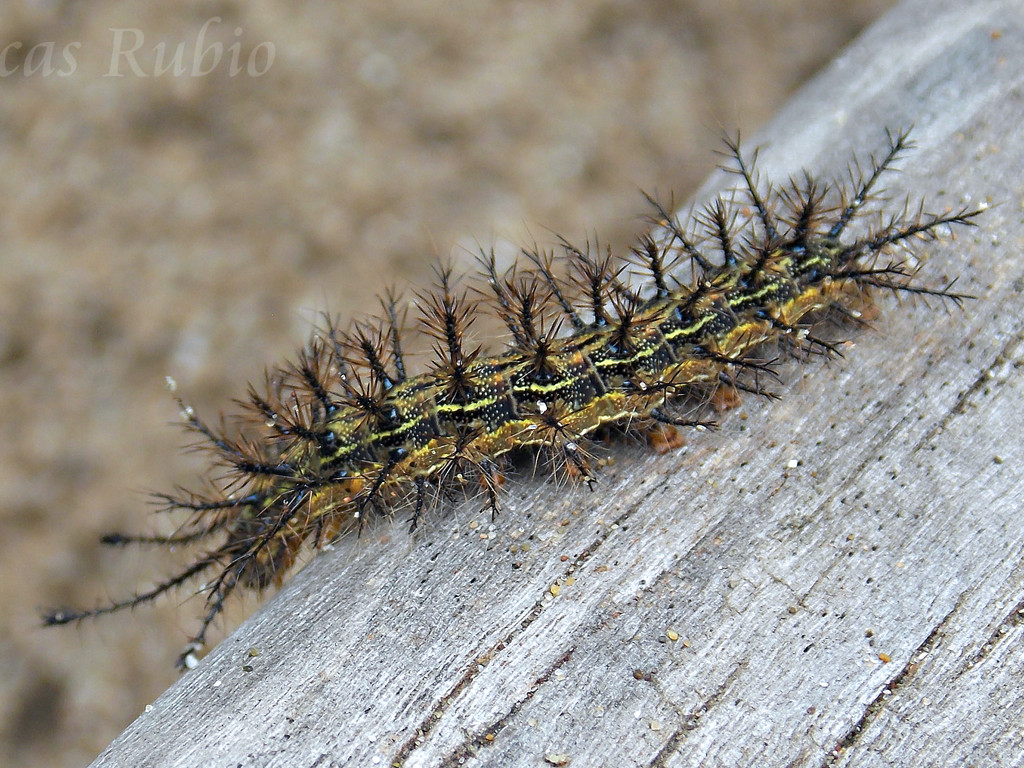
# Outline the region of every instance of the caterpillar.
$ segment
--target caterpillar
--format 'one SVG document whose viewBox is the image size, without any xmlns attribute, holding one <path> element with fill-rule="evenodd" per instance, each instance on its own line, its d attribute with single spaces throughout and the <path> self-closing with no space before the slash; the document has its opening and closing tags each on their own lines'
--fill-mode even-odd
<svg viewBox="0 0 1024 768">
<path fill-rule="evenodd" d="M 155 495 L 163 509 L 186 516 L 173 535 L 112 534 L 102 538 L 107 545 L 148 544 L 197 547 L 193 562 L 147 591 L 91 609 L 59 609 L 44 614 L 45 625 L 61 625 L 142 605 L 200 578 L 206 603 L 199 627 L 176 662 L 180 670 L 194 666 L 210 627 L 233 594 L 278 587 L 306 547 L 321 548 L 343 534 L 361 531 L 369 518 L 407 510 L 414 530 L 427 507 L 464 495 L 481 494 L 493 516 L 500 510 L 500 487 L 519 455 L 531 456 L 558 477 L 594 487 L 593 439 L 606 429 L 670 437 L 681 428 L 708 428 L 704 407 L 716 392 L 740 391 L 771 396 L 762 381 L 776 370 L 761 352 L 770 346 L 789 356 L 836 355 L 839 347 L 815 331 L 827 319 L 864 326 L 861 311 L 878 291 L 961 303 L 970 296 L 953 291 L 953 280 L 937 288 L 919 284 L 915 247 L 961 226 L 972 226 L 985 207 L 965 207 L 935 215 L 907 198 L 896 212 L 885 214 L 880 180 L 913 145 L 908 131 L 886 132 L 887 147 L 864 166 L 854 159 L 845 181 L 821 183 L 808 173 L 781 186 L 760 183 L 756 151 L 747 159 L 738 139 L 725 139 L 727 168 L 740 178 L 736 188 L 692 215 L 686 224 L 651 195 L 653 233 L 644 235 L 624 258 L 590 244 L 581 249 L 560 238 L 556 249 L 524 248 L 513 266 L 499 270 L 494 252 L 481 249 L 475 283 L 464 287 L 450 266 L 437 266 L 434 289 L 415 295 L 421 337 L 433 346 L 431 362 L 418 374 L 407 368 L 408 307 L 392 289 L 383 294 L 381 316 L 355 322 L 345 329 L 328 317 L 293 361 L 271 372 L 261 388 L 249 385 L 242 426 L 213 428 L 179 400 L 185 426 L 213 457 L 212 491 Z M 502 352 L 469 343 L 471 327 L 482 313 L 498 318 L 511 340 Z"/>
</svg>

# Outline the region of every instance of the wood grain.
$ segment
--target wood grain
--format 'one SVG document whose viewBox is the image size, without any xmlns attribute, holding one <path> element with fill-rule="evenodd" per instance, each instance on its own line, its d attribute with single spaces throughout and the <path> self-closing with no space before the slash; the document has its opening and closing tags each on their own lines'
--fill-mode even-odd
<svg viewBox="0 0 1024 768">
<path fill-rule="evenodd" d="M 856 336 L 840 362 L 785 365 L 777 404 L 748 399 L 711 435 L 694 434 L 686 448 L 663 457 L 618 445 L 595 493 L 527 480 L 510 482 L 502 516 L 493 524 L 472 505 L 436 515 L 414 536 L 400 521 L 340 542 L 320 556 L 134 722 L 96 761 L 94 766 L 403 766 L 966 765 L 1024 765 L 1024 650 L 1024 525 L 1022 520 L 1024 283 L 1022 208 L 1024 12 L 1018 1 L 911 0 L 883 18 L 792 100 L 762 134 L 762 176 L 781 180 L 805 167 L 826 175 L 841 172 L 852 153 L 883 150 L 885 128 L 914 124 L 919 146 L 888 185 L 893 198 L 925 196 L 933 210 L 984 200 L 1000 204 L 984 214 L 981 227 L 925 249 L 928 278 L 958 277 L 958 288 L 979 297 L 962 311 L 884 299 L 875 330 Z"/>
</svg>

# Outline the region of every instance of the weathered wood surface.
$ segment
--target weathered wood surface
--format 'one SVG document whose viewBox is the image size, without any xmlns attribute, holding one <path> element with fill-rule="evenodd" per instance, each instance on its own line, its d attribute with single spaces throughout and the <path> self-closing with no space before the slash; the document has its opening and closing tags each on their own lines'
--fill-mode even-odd
<svg viewBox="0 0 1024 768">
<path fill-rule="evenodd" d="M 888 186 L 894 196 L 924 195 L 934 210 L 984 200 L 1000 203 L 955 242 L 928 247 L 927 276 L 959 276 L 958 288 L 981 297 L 962 312 L 886 300 L 876 331 L 858 335 L 841 362 L 785 366 L 780 403 L 747 400 L 713 435 L 695 435 L 686 449 L 664 456 L 619 447 L 595 494 L 529 481 L 512 481 L 497 523 L 467 507 L 436 517 L 413 536 L 402 523 L 384 524 L 321 555 L 128 728 L 93 764 L 99 766 L 546 765 L 569 759 L 572 766 L 796 765 L 1024 765 L 1024 518 L 1021 514 L 1024 362 L 1024 182 L 1024 10 L 1019 1 L 911 0 L 884 18 L 793 99 L 763 135 L 762 175 L 779 180 L 805 166 L 824 173 L 841 171 L 852 151 L 881 151 L 884 126 L 915 124 L 918 149 Z"/>
</svg>

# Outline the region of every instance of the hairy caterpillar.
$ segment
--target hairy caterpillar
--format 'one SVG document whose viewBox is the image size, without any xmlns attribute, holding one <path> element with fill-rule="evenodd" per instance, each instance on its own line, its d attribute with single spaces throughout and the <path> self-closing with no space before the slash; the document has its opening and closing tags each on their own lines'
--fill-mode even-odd
<svg viewBox="0 0 1024 768">
<path fill-rule="evenodd" d="M 888 135 L 888 147 L 866 169 L 854 162 L 848 183 L 831 186 L 805 176 L 782 187 L 762 186 L 736 140 L 725 142 L 740 185 L 733 196 L 718 198 L 685 225 L 650 197 L 662 235 L 644 235 L 626 260 L 561 241 L 561 255 L 525 248 L 518 264 L 500 272 L 493 253 L 480 253 L 480 279 L 473 290 L 458 287 L 450 267 L 438 267 L 436 288 L 418 296 L 420 328 L 433 345 L 433 359 L 424 373 L 408 373 L 404 351 L 406 314 L 394 292 L 385 293 L 381 318 L 352 324 L 345 332 L 329 320 L 293 362 L 268 375 L 264 389 L 249 387 L 246 424 L 233 436 L 209 426 L 182 404 L 185 424 L 210 451 L 220 472 L 212 494 L 157 495 L 167 509 L 186 512 L 187 520 L 170 536 L 109 535 L 106 544 L 150 543 L 201 547 L 192 564 L 147 592 L 91 610 L 55 610 L 45 616 L 46 624 L 63 624 L 140 605 L 195 579 L 205 579 L 206 608 L 199 629 L 178 660 L 179 667 L 191 667 L 211 625 L 235 590 L 261 591 L 281 581 L 306 545 L 321 547 L 344 533 L 361 530 L 369 514 L 389 515 L 408 507 L 414 528 L 428 503 L 479 487 L 493 515 L 498 512 L 500 483 L 513 453 L 524 449 L 574 481 L 594 484 L 587 440 L 606 426 L 640 432 L 706 425 L 690 408 L 725 386 L 766 395 L 759 379 L 773 369 L 756 354 L 769 343 L 793 353 L 835 354 L 836 346 L 811 331 L 827 315 L 859 323 L 857 311 L 876 289 L 960 302 L 967 297 L 951 288 L 919 286 L 910 256 L 915 243 L 937 237 L 952 225 L 973 225 L 982 207 L 931 215 L 908 201 L 887 216 L 869 203 L 879 198 L 879 180 L 911 145 L 906 131 Z M 512 338 L 507 349 L 493 354 L 467 342 L 467 330 L 482 307 L 499 318 Z M 876 219 L 853 234 L 850 225 L 874 207 Z M 625 274 L 633 267 L 646 275 L 643 288 Z"/>
</svg>

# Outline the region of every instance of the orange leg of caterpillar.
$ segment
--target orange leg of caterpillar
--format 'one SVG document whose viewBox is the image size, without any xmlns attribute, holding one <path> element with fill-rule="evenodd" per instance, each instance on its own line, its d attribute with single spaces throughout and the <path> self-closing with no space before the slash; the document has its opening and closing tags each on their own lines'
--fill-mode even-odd
<svg viewBox="0 0 1024 768">
<path fill-rule="evenodd" d="M 655 424 L 647 430 L 646 435 L 648 443 L 655 452 L 662 455 L 682 447 L 687 443 L 678 428 L 674 426 L 666 424 Z"/>
<path fill-rule="evenodd" d="M 711 396 L 710 404 L 715 411 L 720 413 L 737 408 L 742 404 L 742 398 L 739 391 L 736 387 L 722 383 Z"/>
</svg>

